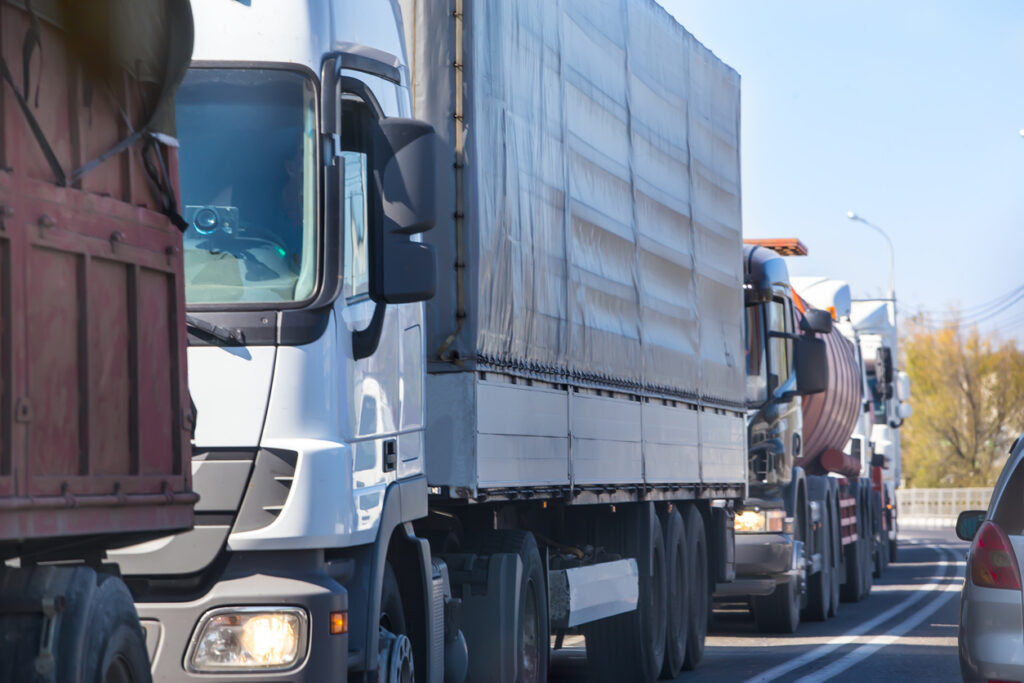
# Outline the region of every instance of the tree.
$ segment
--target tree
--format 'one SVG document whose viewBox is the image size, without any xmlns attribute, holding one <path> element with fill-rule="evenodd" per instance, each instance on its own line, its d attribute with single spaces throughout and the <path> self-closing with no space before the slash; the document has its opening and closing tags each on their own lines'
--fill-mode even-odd
<svg viewBox="0 0 1024 683">
<path fill-rule="evenodd" d="M 931 330 L 923 320 L 910 323 L 911 334 L 903 343 L 904 357 L 903 366 L 912 379 L 914 413 L 902 428 L 903 470 L 909 486 L 920 487 L 990 486 L 995 483 L 1012 443 L 1024 430 L 1024 351 L 1018 349 L 1015 341 L 1002 339 L 996 334 L 982 336 L 976 327 L 965 330 L 957 323 Z"/>
</svg>

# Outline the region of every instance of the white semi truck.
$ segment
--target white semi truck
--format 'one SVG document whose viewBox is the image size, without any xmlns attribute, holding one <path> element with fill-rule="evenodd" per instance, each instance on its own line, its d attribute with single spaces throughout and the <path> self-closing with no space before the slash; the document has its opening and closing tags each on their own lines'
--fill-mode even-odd
<svg viewBox="0 0 1024 683">
<path fill-rule="evenodd" d="M 266 0 L 196 1 L 194 62 L 177 98 L 190 336 L 189 387 L 199 410 L 192 467 L 198 502 L 194 531 L 116 552 L 146 629 L 155 680 L 546 680 L 550 638 L 582 631 L 595 676 L 648 681 L 698 664 L 702 655 L 713 587 L 734 578 L 733 512 L 748 488 L 744 296 L 790 300 L 784 265 L 772 281 L 744 282 L 740 229 L 739 77 L 650 0 L 488 2 L 484 0 L 308 0 L 287 5 Z M 815 382 L 789 336 L 788 379 L 762 400 L 789 399 Z"/>
</svg>

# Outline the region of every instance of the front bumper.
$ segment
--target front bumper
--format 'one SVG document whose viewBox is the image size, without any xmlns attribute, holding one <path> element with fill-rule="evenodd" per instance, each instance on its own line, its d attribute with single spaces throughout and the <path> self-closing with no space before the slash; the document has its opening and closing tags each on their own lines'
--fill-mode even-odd
<svg viewBox="0 0 1024 683">
<path fill-rule="evenodd" d="M 738 578 L 774 577 L 780 575 L 788 577 L 788 573 L 792 568 L 794 541 L 789 535 L 776 533 L 735 533 L 736 574 Z"/>
<path fill-rule="evenodd" d="M 140 619 L 145 627 L 154 681 L 168 683 L 185 680 L 242 682 L 247 681 L 345 681 L 348 657 L 348 634 L 330 635 L 329 622 L 331 611 L 347 610 L 349 597 L 343 587 L 325 574 L 297 574 L 293 576 L 258 574 L 222 578 L 203 597 L 187 602 L 141 602 L 136 604 Z M 211 609 L 246 605 L 277 606 L 297 606 L 305 609 L 309 616 L 309 632 L 306 656 L 298 666 L 288 671 L 275 672 L 255 671 L 243 673 L 191 673 L 185 667 L 186 649 L 201 617 Z"/>
</svg>

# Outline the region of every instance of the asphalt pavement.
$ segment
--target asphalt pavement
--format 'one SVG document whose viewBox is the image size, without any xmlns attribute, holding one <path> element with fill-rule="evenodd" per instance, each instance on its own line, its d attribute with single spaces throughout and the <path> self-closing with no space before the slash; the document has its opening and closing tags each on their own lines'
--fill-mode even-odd
<svg viewBox="0 0 1024 683">
<path fill-rule="evenodd" d="M 813 683 L 824 681 L 923 681 L 941 683 L 961 681 L 956 646 L 960 588 L 963 581 L 966 543 L 957 540 L 951 529 L 903 530 L 897 559 L 875 583 L 871 595 L 859 603 L 841 603 L 838 616 L 825 622 L 803 622 L 795 635 L 766 636 L 759 633 L 746 609 L 716 610 L 704 659 L 696 671 L 683 673 L 677 680 L 689 683 L 733 681 L 742 682 L 794 681 Z M 586 667 L 585 641 L 581 636 L 567 636 L 563 649 L 553 652 L 551 681 L 585 681 L 591 678 Z"/>
</svg>

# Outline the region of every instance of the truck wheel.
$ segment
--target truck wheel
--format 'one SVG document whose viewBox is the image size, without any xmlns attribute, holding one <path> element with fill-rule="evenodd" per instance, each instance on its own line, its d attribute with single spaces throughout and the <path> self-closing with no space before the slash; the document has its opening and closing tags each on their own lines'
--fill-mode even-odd
<svg viewBox="0 0 1024 683">
<path fill-rule="evenodd" d="M 625 514 L 619 548 L 624 556 L 637 558 L 650 553 L 653 561 L 652 574 L 649 578 L 641 576 L 639 583 L 639 598 L 636 610 L 597 621 L 584 626 L 588 663 L 593 677 L 602 680 L 627 681 L 654 681 L 661 672 L 665 650 L 667 623 L 666 574 L 665 545 L 661 524 L 650 503 L 642 503 L 634 506 Z M 643 523 L 649 515 L 650 524 Z M 646 535 L 640 532 L 648 530 Z"/>
<path fill-rule="evenodd" d="M 896 562 L 898 554 L 897 552 L 898 546 L 898 542 L 896 538 L 891 538 L 893 539 L 888 539 L 889 551 L 889 558 L 890 562 Z"/>
<path fill-rule="evenodd" d="M 690 506 L 686 511 L 686 536 L 691 574 L 689 601 L 690 612 L 684 670 L 695 670 L 703 657 L 711 607 L 708 568 L 708 555 L 703 517 L 695 506 Z"/>
<path fill-rule="evenodd" d="M 809 621 L 825 621 L 829 616 L 832 587 L 832 551 L 831 524 L 827 522 L 830 516 L 826 512 L 826 524 L 823 524 L 820 532 L 821 562 L 821 570 L 808 578 L 807 605 L 803 616 Z M 825 500 L 824 510 L 828 511 L 830 504 Z"/>
<path fill-rule="evenodd" d="M 485 554 L 504 553 L 519 554 L 523 570 L 519 594 L 519 632 L 516 636 L 517 670 L 516 681 L 520 683 L 546 682 L 548 674 L 550 633 L 548 615 L 547 592 L 545 580 L 545 570 L 533 533 L 521 530 L 493 530 L 483 537 L 480 551 Z"/>
<path fill-rule="evenodd" d="M 832 562 L 830 575 L 831 579 L 831 592 L 828 617 L 830 618 L 837 616 L 840 602 L 840 589 L 842 564 L 840 560 L 842 551 L 841 538 L 841 530 L 839 525 L 838 500 L 834 499 L 832 505 L 829 509 L 828 523 L 831 535 L 830 542 L 830 558 Z"/>
<path fill-rule="evenodd" d="M 864 572 L 863 585 L 863 593 L 860 599 L 865 599 L 870 595 L 873 584 L 874 552 L 874 526 L 870 511 L 869 500 L 866 496 L 864 502 L 864 527 L 869 532 L 863 540 L 863 550 L 864 554 L 862 562 L 862 567 Z"/>
<path fill-rule="evenodd" d="M 672 510 L 663 517 L 667 566 L 667 585 L 666 589 L 667 609 L 667 624 L 665 655 L 660 678 L 668 680 L 676 678 L 682 669 L 686 656 L 689 621 L 689 594 L 690 574 L 684 521 L 677 507 L 673 506 Z"/>
<path fill-rule="evenodd" d="M 863 596 L 864 572 L 862 566 L 863 553 L 861 549 L 864 539 L 858 537 L 858 539 L 844 547 L 846 571 L 845 582 L 841 585 L 840 597 L 843 602 L 858 602 Z"/>
<path fill-rule="evenodd" d="M 100 576 L 85 634 L 86 640 L 81 671 L 85 674 L 81 680 L 108 683 L 138 683 L 152 681 L 146 645 L 132 597 L 124 583 L 120 579 L 109 576 Z"/>
<path fill-rule="evenodd" d="M 398 583 L 392 566 L 389 562 L 385 564 L 381 593 L 381 600 L 379 620 L 380 631 L 378 661 L 378 680 L 388 683 L 412 683 L 415 679 L 413 655 L 411 643 L 407 635 L 407 626 Z"/>
<path fill-rule="evenodd" d="M 753 596 L 753 612 L 758 630 L 763 633 L 777 633 L 790 634 L 796 631 L 800 622 L 800 599 L 798 578 L 790 577 L 787 581 L 777 584 L 774 592 L 766 596 Z"/>
<path fill-rule="evenodd" d="M 32 568 L 0 570 L 0 601 L 12 597 L 20 598 L 28 605 L 41 605 L 44 599 L 62 597 L 65 607 L 54 616 L 55 631 L 51 649 L 54 654 L 49 671 L 42 674 L 46 680 L 77 681 L 84 683 L 151 683 L 151 675 L 145 641 L 134 604 L 128 589 L 120 579 L 107 575 L 99 575 L 90 567 L 50 565 Z M 37 680 L 36 669 L 44 618 L 41 612 L 0 616 L 0 680 Z"/>
</svg>

